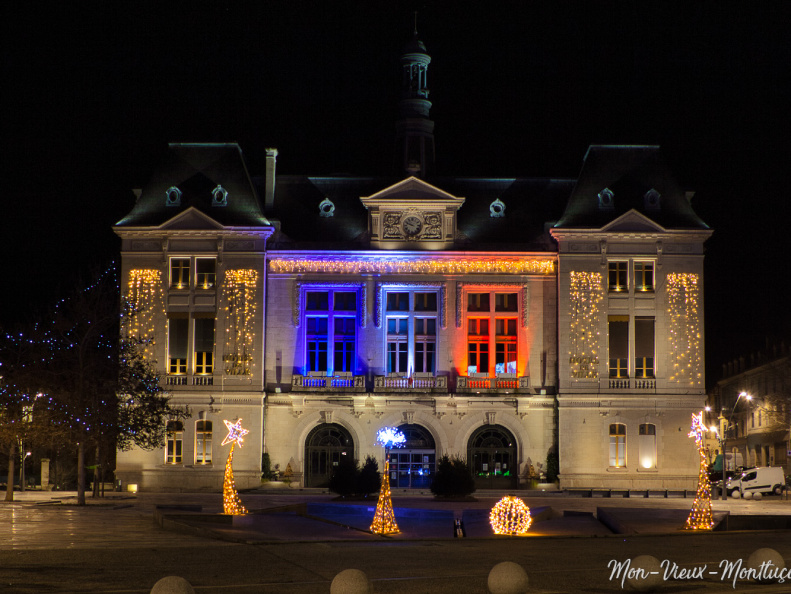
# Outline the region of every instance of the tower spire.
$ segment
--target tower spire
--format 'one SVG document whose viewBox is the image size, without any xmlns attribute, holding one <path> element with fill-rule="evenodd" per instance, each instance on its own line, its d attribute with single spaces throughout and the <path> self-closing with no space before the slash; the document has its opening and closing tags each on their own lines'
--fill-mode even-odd
<svg viewBox="0 0 791 594">
<path fill-rule="evenodd" d="M 396 160 L 402 172 L 423 178 L 434 169 L 435 152 L 433 131 L 434 123 L 428 115 L 432 104 L 428 99 L 429 93 L 427 86 L 427 71 L 431 58 L 426 52 L 426 47 L 418 37 L 417 28 L 417 12 L 415 12 L 413 37 L 406 45 L 401 56 L 403 74 L 401 98 L 399 105 L 399 118 L 396 124 Z"/>
</svg>

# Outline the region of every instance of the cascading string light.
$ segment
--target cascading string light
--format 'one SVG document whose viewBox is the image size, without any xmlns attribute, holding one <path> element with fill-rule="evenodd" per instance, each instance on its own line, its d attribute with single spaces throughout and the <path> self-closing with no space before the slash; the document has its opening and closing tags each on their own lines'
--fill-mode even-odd
<svg viewBox="0 0 791 594">
<path fill-rule="evenodd" d="M 354 274 L 381 273 L 444 274 L 527 274 L 550 275 L 555 273 L 555 260 L 531 258 L 499 259 L 441 259 L 437 258 L 407 259 L 325 259 L 272 258 L 269 263 L 270 271 L 275 274 L 292 273 L 331 273 Z"/>
<path fill-rule="evenodd" d="M 601 272 L 577 272 L 571 271 L 570 276 L 570 336 L 569 365 L 571 378 L 596 379 L 599 375 L 598 347 L 600 332 L 600 304 L 604 297 L 604 291 Z"/>
<path fill-rule="evenodd" d="M 257 312 L 257 297 L 258 272 L 253 269 L 234 269 L 226 271 L 224 284 L 223 288 L 227 323 L 226 328 L 225 352 L 223 356 L 224 370 L 225 375 L 252 375 L 254 364 L 253 354 L 255 319 Z"/>
<path fill-rule="evenodd" d="M 532 522 L 532 518 L 528 507 L 523 500 L 513 495 L 509 495 L 504 497 L 492 508 L 489 519 L 492 528 L 496 534 L 518 536 L 522 536 L 527 533 Z"/>
<path fill-rule="evenodd" d="M 153 360 L 154 354 L 156 319 L 157 314 L 165 315 L 164 303 L 161 286 L 161 271 L 154 269 L 131 269 L 129 273 L 129 279 L 127 289 L 127 299 L 130 310 L 123 321 L 122 325 L 127 337 L 137 339 L 143 346 L 143 354 L 146 359 Z"/>
<path fill-rule="evenodd" d="M 703 367 L 701 331 L 699 312 L 699 275 L 692 273 L 672 273 L 667 275 L 668 313 L 669 320 L 668 329 L 670 352 L 676 354 L 669 380 L 694 386 L 700 386 L 703 380 Z"/>
<path fill-rule="evenodd" d="M 712 530 L 714 523 L 712 514 L 711 487 L 707 472 L 708 466 L 703 438 L 703 434 L 709 429 L 703 424 L 703 412 L 692 414 L 692 426 L 688 437 L 694 437 L 699 455 L 699 471 L 697 491 L 692 508 L 684 526 L 684 530 Z"/>
</svg>

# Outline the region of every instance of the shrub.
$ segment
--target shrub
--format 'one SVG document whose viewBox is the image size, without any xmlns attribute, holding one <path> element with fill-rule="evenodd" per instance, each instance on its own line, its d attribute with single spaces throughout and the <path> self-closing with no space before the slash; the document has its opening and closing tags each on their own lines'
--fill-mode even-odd
<svg viewBox="0 0 791 594">
<path fill-rule="evenodd" d="M 365 496 L 379 491 L 381 483 L 381 475 L 378 468 L 378 462 L 373 456 L 367 456 L 357 478 L 357 485 L 356 492 L 360 495 Z"/>
<path fill-rule="evenodd" d="M 271 467 L 271 461 L 269 453 L 262 453 L 262 480 L 267 481 L 273 479 L 273 473 Z"/>
<path fill-rule="evenodd" d="M 475 482 L 468 465 L 465 460 L 455 457 L 451 459 L 447 454 L 440 458 L 435 476 L 431 486 L 431 492 L 437 497 L 451 498 L 452 497 L 465 497 L 476 491 Z"/>
</svg>

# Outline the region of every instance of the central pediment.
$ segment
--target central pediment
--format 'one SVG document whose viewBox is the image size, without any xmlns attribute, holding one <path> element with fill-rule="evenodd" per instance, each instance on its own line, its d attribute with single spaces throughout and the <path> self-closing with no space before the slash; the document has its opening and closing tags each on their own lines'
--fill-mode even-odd
<svg viewBox="0 0 791 594">
<path fill-rule="evenodd" d="M 446 249 L 454 243 L 456 236 L 456 218 L 458 209 L 463 205 L 465 198 L 457 197 L 415 177 L 410 177 L 370 196 L 359 198 L 369 213 L 369 228 L 372 247 L 387 249 Z"/>
</svg>

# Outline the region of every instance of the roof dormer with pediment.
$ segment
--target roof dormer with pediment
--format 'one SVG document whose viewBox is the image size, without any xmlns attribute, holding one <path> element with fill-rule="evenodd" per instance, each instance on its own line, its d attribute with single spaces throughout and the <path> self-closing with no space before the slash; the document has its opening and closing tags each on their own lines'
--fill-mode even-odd
<svg viewBox="0 0 791 594">
<path fill-rule="evenodd" d="M 464 204 L 465 198 L 455 196 L 415 177 L 410 177 L 371 195 L 359 199 L 368 211 L 368 221 L 371 247 L 383 249 L 419 249 L 440 250 L 450 248 L 456 240 L 458 210 Z"/>
</svg>

